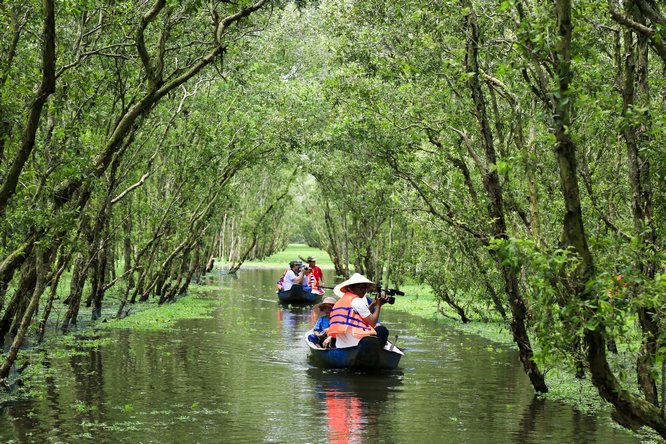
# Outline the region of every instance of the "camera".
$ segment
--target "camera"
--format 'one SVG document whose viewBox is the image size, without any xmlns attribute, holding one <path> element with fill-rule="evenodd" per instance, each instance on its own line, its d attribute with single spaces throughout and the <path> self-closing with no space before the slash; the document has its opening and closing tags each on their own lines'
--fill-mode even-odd
<svg viewBox="0 0 666 444">
<path fill-rule="evenodd" d="M 402 296 L 406 295 L 405 294 L 405 293 L 401 291 L 396 289 L 386 288 L 382 288 L 381 283 L 379 283 L 376 287 L 376 292 L 379 296 L 383 291 L 387 296 L 387 300 L 386 302 L 390 304 L 394 304 L 395 302 L 395 295 Z"/>
</svg>

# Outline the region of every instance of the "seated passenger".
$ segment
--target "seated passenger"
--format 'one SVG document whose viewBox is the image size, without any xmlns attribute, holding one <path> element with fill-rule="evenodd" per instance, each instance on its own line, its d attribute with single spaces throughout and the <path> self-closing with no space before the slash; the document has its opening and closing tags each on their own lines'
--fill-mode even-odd
<svg viewBox="0 0 666 444">
<path fill-rule="evenodd" d="M 333 306 L 336 302 L 336 299 L 332 297 L 326 297 L 323 301 L 314 308 L 314 313 L 318 318 L 314 328 L 314 332 L 308 336 L 308 340 L 319 347 L 323 347 L 323 343 L 327 336 L 330 323 L 330 312 Z"/>
<path fill-rule="evenodd" d="M 304 273 L 303 280 L 303 287 L 304 291 L 311 292 L 316 294 L 323 295 L 325 291 L 317 284 L 317 279 L 312 268 L 306 264 L 301 267 Z"/>
<path fill-rule="evenodd" d="M 285 272 L 281 278 L 277 283 L 278 291 L 290 291 L 292 287 L 295 283 L 299 285 L 303 283 L 303 279 L 304 273 L 301 269 L 302 261 L 294 260 L 289 263 L 289 269 L 285 271 Z"/>
<path fill-rule="evenodd" d="M 301 260 L 306 262 L 311 270 L 313 275 L 316 280 L 316 287 L 324 287 L 323 273 L 320 267 L 316 265 L 316 258 L 313 256 L 309 256 L 304 260 L 302 256 L 298 256 Z"/>
<path fill-rule="evenodd" d="M 328 331 L 328 336 L 324 343 L 325 348 L 335 338 L 337 348 L 345 348 L 357 346 L 362 339 L 368 336 L 377 336 L 382 347 L 386 344 L 389 334 L 388 329 L 378 324 L 381 308 L 388 301 L 385 294 L 378 294 L 370 305 L 365 295 L 375 289 L 375 284 L 362 275 L 356 273 L 350 278 L 334 287 L 334 293 L 340 297 L 332 309 L 330 319 L 331 324 Z"/>
</svg>

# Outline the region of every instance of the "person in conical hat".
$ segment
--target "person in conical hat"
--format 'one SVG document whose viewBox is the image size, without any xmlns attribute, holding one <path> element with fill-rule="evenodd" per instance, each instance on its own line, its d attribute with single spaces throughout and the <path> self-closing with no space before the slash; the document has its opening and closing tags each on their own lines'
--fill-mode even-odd
<svg viewBox="0 0 666 444">
<path fill-rule="evenodd" d="M 383 293 L 376 296 L 370 305 L 365 295 L 375 289 L 375 283 L 359 273 L 355 273 L 348 279 L 334 287 L 333 292 L 340 298 L 333 307 L 330 318 L 331 322 L 328 333 L 328 337 L 324 342 L 325 346 L 335 338 L 337 348 L 355 347 L 366 336 L 377 335 L 382 345 L 386 344 L 389 333 L 387 328 L 378 324 L 381 308 L 388 299 Z"/>
<path fill-rule="evenodd" d="M 341 297 L 345 294 L 344 288 L 345 289 L 350 286 L 355 286 L 360 289 L 362 288 L 367 290 L 366 293 L 371 291 L 375 288 L 375 284 L 364 276 L 358 273 L 354 273 L 350 278 L 340 283 L 334 287 L 333 291 L 336 296 Z"/>
</svg>

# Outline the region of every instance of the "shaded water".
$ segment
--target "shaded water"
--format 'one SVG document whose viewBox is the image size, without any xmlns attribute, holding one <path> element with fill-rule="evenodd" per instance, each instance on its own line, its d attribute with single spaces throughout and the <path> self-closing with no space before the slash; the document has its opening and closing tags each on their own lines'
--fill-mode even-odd
<svg viewBox="0 0 666 444">
<path fill-rule="evenodd" d="M 293 443 L 445 443 L 636 442 L 625 431 L 612 428 L 606 416 L 593 417 L 556 402 L 537 400 L 513 350 L 489 351 L 490 343 L 396 311 L 383 310 L 383 322 L 406 350 L 398 372 L 369 374 L 311 368 L 307 361 L 303 334 L 309 327 L 309 312 L 303 309 L 279 307 L 274 291 L 277 270 L 241 270 L 238 280 L 226 275 L 220 278 L 225 289 L 209 296 L 225 300 L 213 319 L 180 322 L 175 331 L 161 332 L 104 331 L 114 342 L 79 356 L 49 359 L 53 375 L 49 380 L 45 399 L 17 402 L 0 410 L 0 442 L 82 442 L 177 443 L 260 442 Z"/>
</svg>

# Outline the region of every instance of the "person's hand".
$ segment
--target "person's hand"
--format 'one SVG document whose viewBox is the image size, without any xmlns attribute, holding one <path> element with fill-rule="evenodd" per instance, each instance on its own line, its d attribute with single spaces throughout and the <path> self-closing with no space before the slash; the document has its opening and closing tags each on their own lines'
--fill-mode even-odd
<svg viewBox="0 0 666 444">
<path fill-rule="evenodd" d="M 382 291 L 381 293 L 376 296 L 376 300 L 379 305 L 384 305 L 388 300 L 388 296 Z"/>
<path fill-rule="evenodd" d="M 329 348 L 331 345 L 332 339 L 333 338 L 329 336 L 324 340 L 323 345 L 324 348 Z"/>
</svg>

